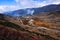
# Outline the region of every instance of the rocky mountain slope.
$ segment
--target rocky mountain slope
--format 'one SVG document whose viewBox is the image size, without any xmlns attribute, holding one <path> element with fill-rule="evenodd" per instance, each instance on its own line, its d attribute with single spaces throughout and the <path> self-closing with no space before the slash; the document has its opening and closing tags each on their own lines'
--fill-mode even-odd
<svg viewBox="0 0 60 40">
<path fill-rule="evenodd" d="M 53 14 L 54 16 L 56 15 L 59 20 L 60 18 L 58 18 L 58 17 L 60 17 L 60 16 L 58 16 L 56 15 L 57 13 L 56 12 L 55 13 L 50 13 L 50 14 L 49 13 L 46 15 L 43 16 L 43 13 L 42 16 L 37 16 L 37 15 L 34 15 L 34 16 L 26 16 L 26 17 L 22 17 L 22 18 L 15 18 L 15 17 L 11 17 L 11 16 L 3 15 L 3 14 L 0 14 L 0 25 L 4 25 L 4 26 L 7 26 L 16 29 L 16 30 L 21 30 L 22 32 L 26 32 L 26 31 L 32 34 L 34 34 L 39 36 L 43 36 L 43 40 L 44 38 L 47 38 L 46 40 L 48 39 L 48 40 L 60 40 L 60 25 L 58 25 L 59 23 L 57 24 L 53 22 L 51 22 L 51 20 L 50 20 L 51 18 L 50 19 L 48 18 L 48 16 Z M 45 18 L 47 18 L 46 21 Z M 49 21 L 47 21 L 49 19 Z M 58 13 L 58 14 L 60 14 Z M 45 16 L 47 16 L 45 17 Z M 54 20 L 52 19 L 52 20 Z M 21 22 L 21 21 L 23 21 Z M 31 23 L 31 22 L 33 22 Z M 38 40 L 36 39 L 36 40 Z M 41 14 L 40 14 L 41 15 Z M 44 19 L 44 20 L 43 20 Z M 57 21 L 56 21 L 57 22 Z M 26 24 L 25 23 L 26 23 Z M 30 34 L 29 34 L 30 35 Z M 27 40 L 27 39 L 26 39 Z"/>
<path fill-rule="evenodd" d="M 14 20 L 9 21 L 9 20 L 5 18 L 9 17 L 9 18 L 11 17 L 1 14 L 0 15 L 0 40 L 49 40 L 47 38 L 41 35 L 37 35 L 37 34 L 29 31 L 24 28 L 24 25 L 18 24 L 20 25 L 14 23 L 17 23 L 15 22 L 11 22 Z"/>
</svg>

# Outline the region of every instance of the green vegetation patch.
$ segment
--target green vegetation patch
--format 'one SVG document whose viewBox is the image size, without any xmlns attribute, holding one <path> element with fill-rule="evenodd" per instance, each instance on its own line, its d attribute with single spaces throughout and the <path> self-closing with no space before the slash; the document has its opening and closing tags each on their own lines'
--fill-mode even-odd
<svg viewBox="0 0 60 40">
<path fill-rule="evenodd" d="M 0 22 L 0 25 L 2 25 L 14 28 L 18 30 L 18 29 L 23 30 L 25 30 L 18 25 L 7 21 L 5 22 Z"/>
</svg>

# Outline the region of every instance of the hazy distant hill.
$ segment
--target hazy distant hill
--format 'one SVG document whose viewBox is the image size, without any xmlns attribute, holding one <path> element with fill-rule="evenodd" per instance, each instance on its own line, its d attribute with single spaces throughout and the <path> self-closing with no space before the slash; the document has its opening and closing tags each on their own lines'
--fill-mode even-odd
<svg viewBox="0 0 60 40">
<path fill-rule="evenodd" d="M 9 12 L 6 12 L 6 14 L 13 16 L 31 16 L 33 12 L 33 10 L 27 9 L 21 9 L 13 11 Z"/>
<path fill-rule="evenodd" d="M 42 12 L 51 12 L 60 11 L 60 3 L 59 5 L 51 4 L 53 5 L 48 5 L 43 7 L 37 8 L 31 8 L 21 9 L 9 12 L 6 12 L 6 14 L 14 16 L 30 16 L 34 14 L 34 15 L 37 14 L 41 13 Z"/>
<path fill-rule="evenodd" d="M 34 14 L 38 14 L 42 12 L 51 12 L 60 11 L 60 4 L 58 5 L 49 5 L 39 8 L 37 8 L 33 9 L 35 10 Z"/>
</svg>

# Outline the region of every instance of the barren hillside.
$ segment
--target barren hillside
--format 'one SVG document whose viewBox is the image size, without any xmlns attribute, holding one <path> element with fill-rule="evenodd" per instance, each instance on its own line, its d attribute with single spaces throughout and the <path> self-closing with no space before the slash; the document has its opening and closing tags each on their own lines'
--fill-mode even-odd
<svg viewBox="0 0 60 40">
<path fill-rule="evenodd" d="M 55 19 L 51 18 L 49 18 L 50 13 L 49 15 L 39 16 L 35 15 L 30 17 L 31 16 L 27 17 L 22 17 L 22 20 L 21 18 L 17 18 L 5 15 L 1 14 L 0 17 L 0 25 L 8 26 L 9 29 L 10 27 L 16 29 L 14 30 L 18 30 L 19 32 L 19 30 L 23 32 L 28 32 L 30 36 L 31 35 L 32 35 L 32 34 L 37 36 L 39 37 L 42 36 L 42 40 L 43 40 L 47 39 L 45 40 L 60 40 L 60 27 L 59 22 L 58 22 L 60 16 L 57 17 L 56 15 L 56 18 L 56 20 L 58 21 L 55 21 L 53 20 L 55 20 Z M 34 40 L 40 40 L 40 39 L 36 37 L 38 39 L 31 39 Z M 53 18 L 54 17 L 55 18 L 54 16 L 55 16 L 55 14 L 54 15 Z M 52 19 L 53 21 L 55 22 L 52 22 Z M 29 36 L 28 40 L 30 38 Z M 45 21 L 45 19 L 46 19 L 46 20 Z M 3 28 L 4 28 L 4 27 L 3 26 Z M 26 35 L 27 35 L 27 34 L 26 33 Z M 21 36 L 20 35 L 20 37 L 21 37 Z M 23 37 L 24 37 L 24 36 L 23 35 Z M 26 40 L 27 40 L 27 39 L 26 38 Z M 31 33 L 31 34 L 30 34 L 30 33 Z M 44 38 L 45 38 L 45 39 L 44 39 Z"/>
</svg>

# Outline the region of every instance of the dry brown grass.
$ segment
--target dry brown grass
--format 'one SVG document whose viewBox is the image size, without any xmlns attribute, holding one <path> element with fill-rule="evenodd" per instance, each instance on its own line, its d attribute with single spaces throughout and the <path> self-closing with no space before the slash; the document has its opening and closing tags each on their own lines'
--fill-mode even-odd
<svg viewBox="0 0 60 40">
<path fill-rule="evenodd" d="M 4 26 L 0 26 L 0 40 L 45 40 L 45 38 L 44 37 L 40 37 L 36 35 L 31 35 L 30 33 L 22 31 L 18 31 L 15 29 Z"/>
<path fill-rule="evenodd" d="M 33 23 L 34 25 L 38 27 L 38 26 L 47 27 L 58 26 L 60 26 L 59 24 L 54 23 L 41 20 L 40 19 L 35 17 L 35 18 L 32 19 L 34 20 Z M 27 20 L 26 19 L 22 20 L 22 21 L 24 25 L 28 25 L 29 23 L 28 24 L 29 20 L 30 19 Z"/>
<path fill-rule="evenodd" d="M 36 19 L 37 20 L 34 20 L 33 24 L 34 22 L 35 26 L 41 26 L 46 27 L 57 26 L 57 24 L 56 23 L 52 23 L 40 20 Z"/>
</svg>

